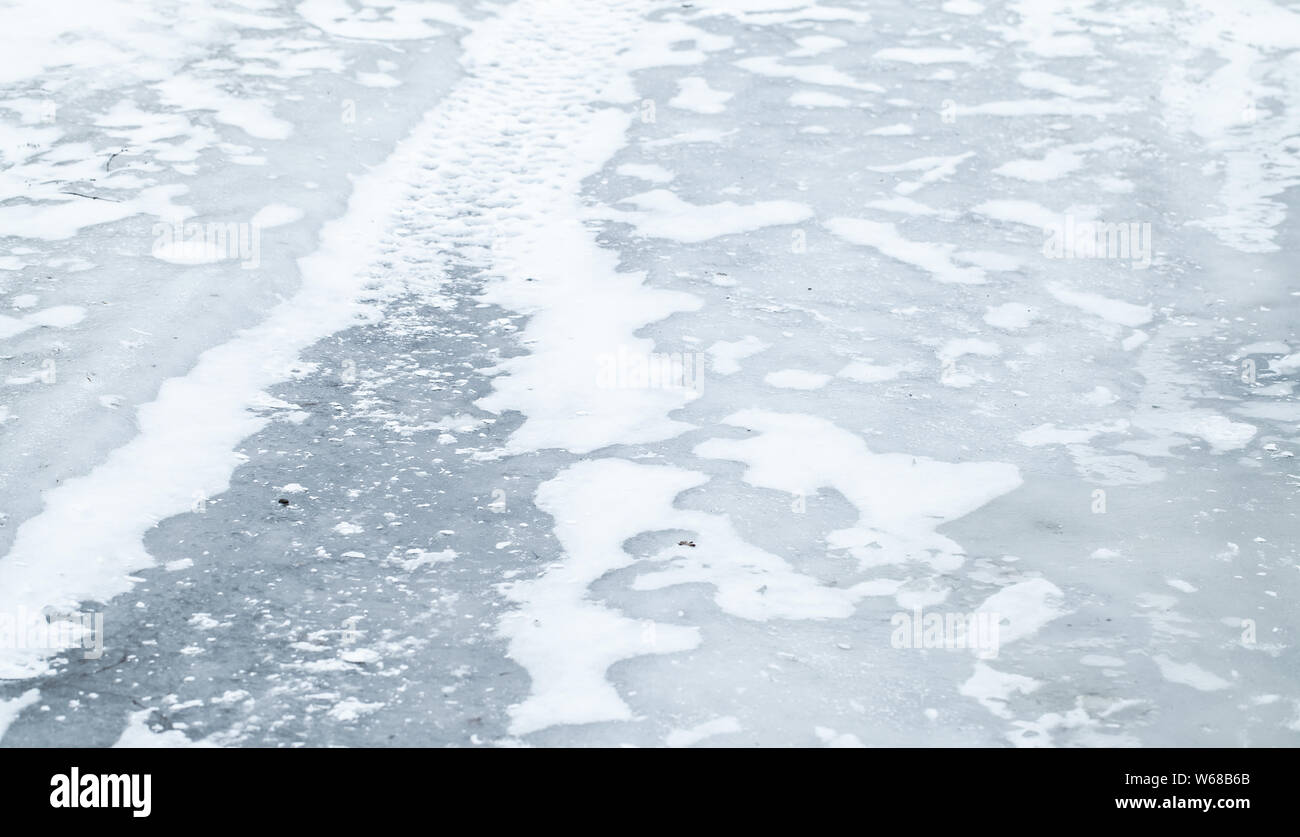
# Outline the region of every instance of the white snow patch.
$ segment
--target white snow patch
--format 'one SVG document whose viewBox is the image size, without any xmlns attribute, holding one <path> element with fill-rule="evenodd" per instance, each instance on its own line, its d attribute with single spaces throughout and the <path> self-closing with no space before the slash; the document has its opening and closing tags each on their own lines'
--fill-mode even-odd
<svg viewBox="0 0 1300 837">
<path fill-rule="evenodd" d="M 1048 283 L 1047 290 L 1059 301 L 1100 317 L 1110 322 L 1135 328 L 1152 321 L 1152 310 L 1150 305 L 1141 306 L 1091 293 L 1072 290 L 1058 283 Z"/>
<path fill-rule="evenodd" d="M 366 702 L 354 697 L 349 697 L 335 704 L 328 712 L 328 716 L 337 721 L 345 723 L 355 721 L 365 715 L 371 714 L 385 706 L 384 702 Z"/>
<path fill-rule="evenodd" d="M 979 63 L 982 59 L 979 53 L 969 47 L 893 47 L 880 50 L 875 53 L 875 59 L 883 61 L 891 61 L 925 65 L 944 63 Z"/>
<path fill-rule="evenodd" d="M 725 716 L 708 721 L 687 729 L 676 729 L 670 732 L 666 739 L 666 745 L 671 748 L 682 748 L 691 746 L 710 737 L 743 731 L 739 721 L 733 716 Z"/>
<path fill-rule="evenodd" d="M 842 748 L 861 749 L 866 747 L 857 736 L 851 733 L 838 733 L 832 728 L 819 726 L 814 728 L 814 733 L 821 742 L 828 748 Z"/>
<path fill-rule="evenodd" d="M 86 315 L 86 309 L 80 306 L 66 305 L 48 308 L 28 314 L 20 318 L 0 314 L 0 340 L 16 336 L 37 327 L 66 328 L 80 323 Z"/>
<path fill-rule="evenodd" d="M 503 584 L 502 593 L 518 607 L 501 618 L 500 631 L 509 640 L 508 655 L 528 671 L 531 681 L 530 696 L 510 709 L 512 734 L 521 735 L 554 725 L 631 719 L 632 713 L 604 673 L 619 660 L 647 654 L 667 654 L 694 648 L 701 638 L 697 628 L 629 618 L 588 596 L 590 584 L 636 561 L 622 546 L 640 533 L 674 529 L 693 532 L 695 546 L 671 546 L 641 561 L 647 566 L 664 567 L 638 575 L 632 586 L 636 590 L 655 590 L 680 584 L 708 584 L 715 588 L 714 602 L 728 614 L 752 620 L 845 618 L 862 596 L 894 594 L 899 584 L 886 579 L 833 588 L 799 571 L 782 558 L 751 545 L 738 535 L 728 516 L 678 508 L 676 496 L 708 481 L 707 475 L 678 468 L 644 465 L 617 458 L 578 462 L 538 488 L 536 506 L 552 516 L 565 557 L 534 579 Z M 732 454 L 731 442 L 715 439 L 696 448 L 697 455 Z M 923 515 L 917 525 L 936 526 L 943 521 Z M 927 547 L 947 541 L 935 536 L 926 540 Z M 801 437 L 800 445 L 816 444 L 817 438 Z"/>
<path fill-rule="evenodd" d="M 689 77 L 678 80 L 679 93 L 668 102 L 670 106 L 703 114 L 716 114 L 724 112 L 726 102 L 734 97 L 733 93 L 711 89 L 706 79 L 699 77 Z"/>
<path fill-rule="evenodd" d="M 918 268 L 928 273 L 937 281 L 945 283 L 978 284 L 986 281 L 984 270 L 973 267 L 961 267 L 953 263 L 952 258 L 955 244 L 918 242 L 904 238 L 892 222 L 879 222 L 853 218 L 833 218 L 826 222 L 826 227 L 833 233 L 853 244 L 872 247 L 890 258 Z"/>
<path fill-rule="evenodd" d="M 1028 226 L 1040 230 L 1048 229 L 1060 223 L 1067 214 L 1071 214 L 1082 220 L 1091 214 L 1077 211 L 1066 213 L 1055 212 L 1035 202 L 1015 199 L 1000 199 L 982 202 L 971 210 L 976 213 L 995 220 Z"/>
<path fill-rule="evenodd" d="M 823 388 L 833 377 L 825 374 L 796 369 L 785 369 L 768 373 L 764 378 L 764 382 L 771 386 L 782 388 L 804 390 L 811 390 Z"/>
<path fill-rule="evenodd" d="M 667 183 L 674 179 L 675 175 L 661 166 L 653 164 L 634 164 L 630 163 L 621 165 L 616 169 L 616 173 L 622 176 L 631 177 L 655 183 Z"/>
<path fill-rule="evenodd" d="M 739 371 L 741 367 L 739 361 L 759 353 L 770 347 L 768 344 L 751 334 L 739 340 L 733 341 L 719 341 L 711 345 L 706 351 L 711 356 L 711 369 L 718 374 L 729 375 Z"/>
<path fill-rule="evenodd" d="M 864 205 L 869 208 L 906 215 L 917 216 L 930 216 L 940 214 L 938 210 L 911 198 L 899 195 L 895 195 L 889 198 L 877 199 L 868 202 Z M 958 254 L 959 259 L 964 254 Z"/>
<path fill-rule="evenodd" d="M 1043 685 L 1041 681 L 1028 677 L 996 670 L 983 661 L 977 661 L 971 677 L 957 689 L 960 694 L 974 699 L 996 716 L 1007 719 L 1013 716 L 1007 705 L 1014 695 L 1032 693 Z"/>
<path fill-rule="evenodd" d="M 1037 578 L 1007 586 L 988 597 L 975 611 L 996 614 L 1001 622 L 997 638 L 1000 645 L 1006 645 L 1032 635 L 1050 622 L 1065 614 L 1064 595 L 1060 589 L 1045 579 Z"/>
<path fill-rule="evenodd" d="M 1188 686 L 1201 691 L 1214 691 L 1228 688 L 1231 683 L 1193 663 L 1178 663 L 1162 655 L 1156 655 L 1151 658 L 1158 667 L 1163 678 L 1169 682 Z"/>
<path fill-rule="evenodd" d="M 735 64 L 750 72 L 760 75 L 779 78 L 791 78 L 803 83 L 824 86 L 841 87 L 869 92 L 880 93 L 886 92 L 884 88 L 872 83 L 861 82 L 830 65 L 784 64 L 777 57 L 752 57 L 738 60 Z"/>
<path fill-rule="evenodd" d="M 832 548 L 848 550 L 864 568 L 916 561 L 947 572 L 961 565 L 964 556 L 959 545 L 934 531 L 946 521 L 957 519 L 1021 485 L 1019 471 L 1011 464 L 992 462 L 947 463 L 901 453 L 874 453 L 860 437 L 816 416 L 747 410 L 729 416 L 724 423 L 755 431 L 741 439 L 713 439 L 699 444 L 694 451 L 700 456 L 740 461 L 746 464 L 745 481 L 756 486 L 784 491 L 797 496 L 814 496 L 822 486 L 836 490 L 858 509 L 859 518 L 854 526 L 828 533 L 826 541 Z"/>
<path fill-rule="evenodd" d="M 630 223 L 644 236 L 663 238 L 689 243 L 695 243 L 722 236 L 754 231 L 765 227 L 795 224 L 812 217 L 812 210 L 804 204 L 784 200 L 762 201 L 746 206 L 727 201 L 714 204 L 698 205 L 688 203 L 671 191 L 658 189 L 624 199 L 623 203 L 630 203 L 640 208 L 639 212 L 608 210 L 598 212 L 596 216 Z"/>
<path fill-rule="evenodd" d="M 838 108 L 852 106 L 851 100 L 834 94 L 822 91 L 798 91 L 789 97 L 788 102 L 791 106 L 811 108 L 829 107 Z"/>
<path fill-rule="evenodd" d="M 1106 89 L 1093 85 L 1077 85 L 1066 78 L 1042 71 L 1028 70 L 1020 73 L 1017 78 L 1018 83 L 1028 88 L 1047 91 L 1056 95 L 1071 98 L 1083 98 L 1102 97 L 1110 94 Z"/>
<path fill-rule="evenodd" d="M 980 379 L 957 365 L 959 359 L 968 355 L 987 357 L 997 356 L 1002 351 L 997 344 L 976 338 L 958 338 L 946 341 L 936 354 L 941 366 L 940 380 L 943 385 L 958 388 L 965 388 L 974 384 Z"/>
<path fill-rule="evenodd" d="M 902 365 L 878 365 L 863 361 L 853 361 L 848 364 L 837 373 L 838 376 L 863 383 L 876 383 L 895 379 L 906 369 Z"/>
<path fill-rule="evenodd" d="M 813 35 L 797 38 L 795 42 L 799 47 L 787 53 L 787 57 L 810 57 L 847 46 L 847 42 L 839 38 L 822 35 Z"/>
<path fill-rule="evenodd" d="M 272 228 L 289 224 L 297 221 L 304 217 L 304 212 L 299 208 L 277 203 L 273 203 L 264 207 L 255 214 L 251 220 L 252 226 L 262 229 Z"/>
<path fill-rule="evenodd" d="M 149 721 L 157 710 L 151 708 L 132 713 L 129 717 L 127 725 L 112 748 L 135 749 L 157 749 L 208 748 L 216 745 L 204 740 L 192 741 L 183 731 L 175 729 L 155 731 L 151 728 Z"/>
<path fill-rule="evenodd" d="M 1022 302 L 1009 302 L 997 306 L 989 307 L 983 318 L 986 323 L 1005 330 L 1017 330 L 1026 328 L 1042 316 L 1041 312 L 1032 305 Z"/>
</svg>

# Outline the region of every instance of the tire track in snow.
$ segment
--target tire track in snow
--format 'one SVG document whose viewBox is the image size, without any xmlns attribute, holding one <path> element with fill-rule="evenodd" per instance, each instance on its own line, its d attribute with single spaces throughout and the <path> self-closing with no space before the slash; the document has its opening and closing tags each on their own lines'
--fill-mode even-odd
<svg viewBox="0 0 1300 837">
<path fill-rule="evenodd" d="M 299 261 L 304 280 L 297 294 L 271 310 L 263 323 L 204 353 L 192 371 L 164 383 L 154 401 L 139 408 L 139 434 L 92 471 L 45 494 L 43 511 L 20 526 L 10 552 L 0 560 L 0 612 L 37 614 L 76 609 L 82 602 L 107 600 L 132 589 L 131 573 L 154 564 L 141 540 L 160 520 L 191 510 L 196 498 L 224 492 L 240 459 L 232 450 L 269 420 L 253 411 L 267 388 L 296 374 L 299 353 L 315 342 L 348 327 L 380 319 L 384 301 L 411 291 L 437 294 L 445 257 L 487 265 L 494 235 L 518 236 L 545 219 L 544 230 L 533 229 L 532 245 L 566 246 L 584 233 L 578 220 L 557 218 L 555 205 L 618 144 L 628 116 L 617 110 L 592 108 L 591 100 L 626 101 L 627 90 L 602 88 L 601 81 L 630 40 L 646 4 L 590 2 L 554 3 L 523 0 L 477 26 L 464 42 L 467 76 L 378 167 L 357 180 L 346 214 L 322 228 L 320 249 Z M 585 271 L 567 291 L 598 293 L 611 307 L 620 296 L 640 320 L 622 319 L 608 338 L 626 337 L 648 317 L 690 305 L 686 295 L 647 291 L 638 298 L 639 276 L 627 276 L 619 287 L 599 288 L 593 271 Z M 48 651 L 6 650 L 0 654 L 0 677 L 21 679 L 47 672 Z M 655 438 L 674 426 L 664 418 L 641 432 Z M 510 250 L 516 258 L 536 256 L 536 249 Z M 515 406 L 502 394 L 495 407 Z M 528 364 L 514 364 L 517 382 Z M 616 409 L 602 418 L 617 423 Z"/>
</svg>

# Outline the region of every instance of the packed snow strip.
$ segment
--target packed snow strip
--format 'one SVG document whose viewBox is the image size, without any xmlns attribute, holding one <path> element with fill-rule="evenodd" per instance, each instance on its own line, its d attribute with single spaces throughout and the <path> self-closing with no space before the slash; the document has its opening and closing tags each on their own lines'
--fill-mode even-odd
<svg viewBox="0 0 1300 837">
<path fill-rule="evenodd" d="M 492 412 L 519 411 L 525 419 L 497 455 L 559 447 L 579 454 L 615 444 L 655 441 L 677 435 L 690 427 L 667 416 L 699 395 L 694 355 L 635 335 L 642 327 L 702 304 L 694 295 L 649 288 L 644 273 L 619 272 L 617 252 L 601 249 L 584 219 L 609 218 L 632 222 L 642 234 L 694 241 L 802 220 L 811 213 L 805 206 L 785 202 L 697 207 L 660 188 L 629 199 L 641 212 L 583 207 L 580 197 L 582 179 L 597 172 L 625 143 L 630 113 L 598 102 L 636 103 L 637 97 L 628 70 L 663 63 L 704 62 L 707 53 L 731 43 L 680 22 L 650 23 L 639 15 L 653 3 L 552 4 L 534 37 L 544 41 L 548 31 L 568 31 L 572 45 L 528 59 L 529 81 L 509 80 L 484 94 L 510 108 L 508 120 L 471 120 L 447 155 L 468 155 L 487 171 L 485 200 L 496 205 L 484 211 L 483 246 L 492 246 L 487 266 L 493 278 L 482 299 L 530 316 L 520 340 L 530 353 L 499 363 L 493 391 L 477 405 Z M 668 365 L 675 372 L 642 381 L 638 370 Z M 504 48 L 532 52 L 522 35 Z M 671 44 L 693 41 L 695 50 L 671 50 Z M 630 171 L 662 177 L 643 168 Z M 501 54 L 502 63 L 519 59 Z M 530 95 L 519 96 L 520 83 Z"/>
<path fill-rule="evenodd" d="M 266 321 L 203 353 L 193 371 L 163 383 L 155 400 L 138 409 L 139 434 L 89 473 L 45 493 L 43 511 L 20 526 L 11 550 L 0 562 L 0 613 L 39 612 L 44 608 L 74 609 L 82 600 L 104 601 L 131 588 L 130 574 L 153 563 L 141 543 L 145 533 L 162 519 L 191 509 L 196 499 L 222 493 L 240 459 L 233 451 L 240 441 L 258 431 L 269 420 L 252 412 L 266 388 L 290 377 L 300 351 L 328 335 L 376 314 L 374 307 L 362 301 L 383 295 L 383 278 L 368 269 L 383 250 L 388 219 L 405 198 L 413 174 L 418 176 L 430 138 L 446 126 L 436 110 L 378 167 L 357 181 L 345 215 L 322 228 L 320 250 L 298 262 L 303 279 L 299 292 L 270 311 Z M 44 670 L 39 650 L 0 652 L 0 677 L 30 676 Z"/>
<path fill-rule="evenodd" d="M 507 278 L 485 292 L 484 299 L 531 316 L 521 338 L 531 352 L 499 363 L 492 393 L 476 403 L 491 412 L 519 411 L 525 420 L 507 442 L 505 454 L 561 447 L 580 454 L 613 444 L 653 441 L 677 435 L 690 427 L 667 416 L 699 395 L 687 374 L 660 376 L 652 386 L 648 372 L 642 381 L 636 370 L 675 364 L 671 353 L 657 352 L 654 340 L 633 336 L 646 324 L 699 306 L 696 296 L 647 288 L 642 273 L 619 273 L 617 253 L 598 248 L 592 232 L 578 221 L 564 217 L 564 193 L 560 192 L 547 204 L 553 216 L 500 241 L 495 250 L 494 270 Z M 576 214 L 580 207 L 570 199 L 566 207 Z M 683 374 L 690 360 L 682 357 Z"/>
</svg>

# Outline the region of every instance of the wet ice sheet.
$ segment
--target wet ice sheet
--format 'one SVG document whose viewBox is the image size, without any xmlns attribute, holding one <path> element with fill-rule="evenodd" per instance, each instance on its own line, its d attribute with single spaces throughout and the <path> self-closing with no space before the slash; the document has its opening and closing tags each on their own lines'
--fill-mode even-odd
<svg viewBox="0 0 1300 837">
<path fill-rule="evenodd" d="M 1222 11 L 1169 2 L 1112 10 L 1088 3 L 804 4 L 718 1 L 695 5 L 514 3 L 464 41 L 466 78 L 441 101 L 384 212 L 391 239 L 367 270 L 389 292 L 368 322 L 310 348 L 295 380 L 275 388 L 243 433 L 226 421 L 205 451 L 220 457 L 248 431 L 230 488 L 145 536 L 139 564 L 157 563 L 109 606 L 119 631 L 108 666 L 67 657 L 47 679 L 14 681 L 5 705 L 21 709 L 6 741 L 52 743 L 91 729 L 102 743 L 351 743 L 718 744 L 1274 744 L 1297 735 L 1292 451 L 1296 444 L 1294 299 L 1285 254 L 1289 150 L 1262 141 L 1285 129 L 1290 91 L 1277 62 L 1295 13 L 1258 2 L 1232 20 L 1241 42 L 1220 41 Z M 923 616 L 998 614 L 997 650 L 926 639 Z M 1149 222 L 1153 235 L 1106 259 L 1074 248 L 1082 224 Z M 331 38 L 391 35 L 327 3 L 298 8 Z M 1211 102 L 1208 122 L 1149 113 L 1145 103 L 1180 86 Z M 433 39 L 462 22 L 440 4 L 403 5 L 404 31 Z M 46 300 L 29 290 L 11 318 L 19 329 Z M 1235 122 L 1232 96 L 1248 77 L 1259 92 Z M 112 696 L 131 681 L 149 713 Z M 160 468 L 161 493 L 189 484 Z M 1218 54 L 1235 77 L 1206 74 Z M 559 30 L 568 45 L 536 50 Z"/>
</svg>

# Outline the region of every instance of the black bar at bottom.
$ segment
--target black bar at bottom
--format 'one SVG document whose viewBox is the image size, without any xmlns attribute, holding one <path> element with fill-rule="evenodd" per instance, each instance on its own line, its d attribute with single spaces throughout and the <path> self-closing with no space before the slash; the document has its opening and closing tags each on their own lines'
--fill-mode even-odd
<svg viewBox="0 0 1300 837">
<path fill-rule="evenodd" d="M 895 750 L 653 753 L 333 749 L 319 750 L 0 750 L 0 814 L 7 823 L 51 824 L 111 822 L 128 827 L 147 824 L 341 826 L 345 823 L 400 823 L 415 815 L 439 831 L 466 817 L 493 829 L 509 819 L 538 826 L 557 813 L 610 825 L 629 815 L 638 826 L 648 820 L 691 821 L 693 809 L 714 817 L 805 813 L 817 821 L 835 811 L 867 828 L 904 817 L 918 826 L 946 822 L 997 827 L 990 814 L 1016 818 L 1042 815 L 1062 821 L 1181 826 L 1195 818 L 1200 825 L 1231 826 L 1257 813 L 1289 818 L 1292 752 L 1264 750 Z"/>
</svg>

